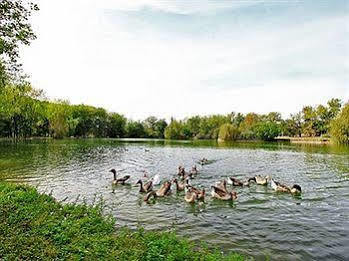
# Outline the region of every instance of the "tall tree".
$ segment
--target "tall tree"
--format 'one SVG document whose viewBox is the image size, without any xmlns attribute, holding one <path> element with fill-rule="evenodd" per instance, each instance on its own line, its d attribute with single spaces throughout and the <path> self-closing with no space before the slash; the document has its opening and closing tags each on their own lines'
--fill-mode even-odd
<svg viewBox="0 0 349 261">
<path fill-rule="evenodd" d="M 20 0 L 1 0 L 0 3 L 0 74 L 0 82 L 4 83 L 5 78 L 3 73 L 9 73 L 13 75 L 17 74 L 19 71 L 21 66 L 18 61 L 19 55 L 19 49 L 21 45 L 29 45 L 36 37 L 29 22 L 29 19 L 34 11 L 38 11 L 39 9 L 37 5 L 31 2 Z"/>
</svg>

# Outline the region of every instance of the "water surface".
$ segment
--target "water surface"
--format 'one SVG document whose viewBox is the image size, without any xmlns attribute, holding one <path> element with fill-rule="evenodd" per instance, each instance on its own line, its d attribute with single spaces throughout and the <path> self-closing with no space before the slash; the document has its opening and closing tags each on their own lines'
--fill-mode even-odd
<svg viewBox="0 0 349 261">
<path fill-rule="evenodd" d="M 172 142 L 157 140 L 148 141 L 136 140 L 45 140 L 16 143 L 0 141 L 0 179 L 15 182 L 22 182 L 37 186 L 39 191 L 52 194 L 56 199 L 68 202 L 85 202 L 92 204 L 103 198 L 107 211 L 116 217 L 118 226 L 127 226 L 134 228 L 140 225 L 148 229 L 175 229 L 179 234 L 192 240 L 203 240 L 225 251 L 233 250 L 253 256 L 257 259 L 263 259 L 267 256 L 274 260 L 316 259 L 349 260 L 349 147 L 292 145 L 285 143 L 250 143 L 220 144 L 211 141 L 191 142 Z M 205 203 L 192 205 L 186 203 L 183 199 L 183 194 L 177 194 L 174 189 L 171 196 L 158 200 L 153 204 L 146 204 L 135 186 L 111 186 L 112 175 L 108 171 L 112 168 L 123 170 L 123 174 L 130 174 L 132 185 L 146 173 L 150 177 L 158 173 L 164 181 L 175 177 L 178 164 L 189 168 L 203 157 L 213 160 L 212 164 L 199 167 L 200 172 L 197 178 L 192 180 L 193 185 L 207 189 L 218 180 L 232 176 L 242 179 L 256 175 L 270 175 L 276 180 L 289 185 L 296 183 L 302 186 L 303 193 L 301 197 L 275 193 L 268 187 L 252 185 L 248 188 L 237 188 L 238 200 L 232 203 L 213 200 L 208 196 Z"/>
</svg>

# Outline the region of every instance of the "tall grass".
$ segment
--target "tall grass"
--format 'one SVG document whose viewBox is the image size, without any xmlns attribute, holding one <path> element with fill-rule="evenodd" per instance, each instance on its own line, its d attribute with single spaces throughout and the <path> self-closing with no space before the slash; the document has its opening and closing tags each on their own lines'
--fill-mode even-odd
<svg viewBox="0 0 349 261">
<path fill-rule="evenodd" d="M 5 183 L 0 183 L 0 260 L 7 260 L 119 260 L 244 260 L 243 256 L 233 253 L 226 256 L 217 251 L 210 250 L 206 247 L 196 246 L 187 240 L 179 238 L 172 232 L 147 232 L 142 229 L 135 231 L 127 229 L 115 231 L 115 220 L 109 216 L 103 216 L 100 206 L 95 207 L 73 204 L 61 204 L 49 195 L 39 194 L 36 189 L 25 185 L 17 185 Z"/>
</svg>

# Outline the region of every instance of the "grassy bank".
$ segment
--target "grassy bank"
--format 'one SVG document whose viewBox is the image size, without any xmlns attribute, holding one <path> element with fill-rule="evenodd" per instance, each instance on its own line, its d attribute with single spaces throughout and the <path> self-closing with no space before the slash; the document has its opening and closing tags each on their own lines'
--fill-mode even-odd
<svg viewBox="0 0 349 261">
<path fill-rule="evenodd" d="M 49 195 L 39 194 L 36 189 L 28 186 L 10 184 L 1 182 L 0 190 L 0 260 L 32 260 L 36 259 L 47 260 L 79 260 L 83 259 L 90 260 L 245 260 L 242 256 L 234 253 L 224 257 L 220 252 L 209 250 L 203 246 L 197 247 L 185 239 L 181 239 L 171 232 L 146 232 L 141 229 L 137 231 L 131 231 L 127 229 L 115 231 L 115 222 L 113 218 L 102 215 L 100 207 L 92 207 L 83 205 L 61 204 Z"/>
</svg>

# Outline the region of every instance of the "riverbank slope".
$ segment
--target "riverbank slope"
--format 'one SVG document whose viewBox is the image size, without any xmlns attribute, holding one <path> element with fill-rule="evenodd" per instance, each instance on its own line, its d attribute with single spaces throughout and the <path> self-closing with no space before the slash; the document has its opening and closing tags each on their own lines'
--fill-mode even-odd
<svg viewBox="0 0 349 261">
<path fill-rule="evenodd" d="M 51 196 L 38 193 L 35 188 L 25 185 L 17 185 L 0 181 L 0 260 L 12 260 L 16 259 L 25 260 L 35 259 L 44 260 L 51 260 L 55 259 L 64 260 L 79 260 L 83 259 L 92 260 L 244 260 L 243 256 L 233 253 L 224 257 L 220 252 L 211 250 L 203 246 L 198 247 L 186 240 L 178 237 L 172 232 L 146 232 L 141 229 L 134 231 L 126 229 L 115 231 L 115 220 L 111 217 L 102 215 L 102 210 L 100 206 L 93 207 L 84 205 L 68 204 L 62 204 L 58 202 Z"/>
</svg>

